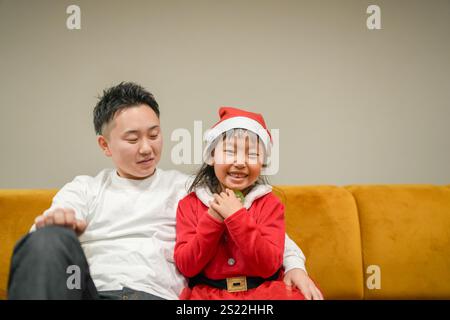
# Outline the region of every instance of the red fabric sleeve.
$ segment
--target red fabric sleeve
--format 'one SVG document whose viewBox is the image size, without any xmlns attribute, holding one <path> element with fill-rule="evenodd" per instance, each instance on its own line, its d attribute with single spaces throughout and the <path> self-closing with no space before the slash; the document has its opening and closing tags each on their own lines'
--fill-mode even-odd
<svg viewBox="0 0 450 320">
<path fill-rule="evenodd" d="M 174 253 L 174 257 L 176 265 L 182 274 L 187 277 L 193 277 L 202 271 L 208 262 L 212 259 L 216 252 L 222 234 L 225 229 L 224 223 L 214 218 L 207 213 L 200 214 L 192 208 L 197 208 L 196 197 L 189 197 L 180 201 L 177 209 L 176 226 L 176 243 Z"/>
<path fill-rule="evenodd" d="M 274 196 L 269 196 L 259 209 L 258 217 L 254 218 L 245 208 L 241 209 L 224 220 L 230 235 L 244 256 L 251 273 L 263 277 L 270 277 L 281 267 L 283 256 L 285 240 L 284 205 Z"/>
</svg>

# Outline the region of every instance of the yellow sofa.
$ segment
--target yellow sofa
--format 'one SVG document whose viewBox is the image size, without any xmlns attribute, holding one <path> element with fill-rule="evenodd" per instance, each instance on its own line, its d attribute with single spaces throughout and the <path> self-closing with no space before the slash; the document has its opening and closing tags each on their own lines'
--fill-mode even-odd
<svg viewBox="0 0 450 320">
<path fill-rule="evenodd" d="M 450 299 L 450 186 L 422 185 L 355 185 L 346 187 L 328 186 L 278 186 L 276 192 L 286 206 L 286 225 L 288 234 L 300 245 L 307 258 L 307 269 L 310 275 L 320 287 L 326 299 Z M 11 254 L 16 241 L 28 231 L 36 216 L 49 206 L 56 190 L 0 190 L 0 298 L 5 298 Z"/>
</svg>

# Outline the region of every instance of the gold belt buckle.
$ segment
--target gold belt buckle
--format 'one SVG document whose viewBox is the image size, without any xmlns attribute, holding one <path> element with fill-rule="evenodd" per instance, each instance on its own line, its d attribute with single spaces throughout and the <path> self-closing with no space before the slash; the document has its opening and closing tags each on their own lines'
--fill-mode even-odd
<svg viewBox="0 0 450 320">
<path fill-rule="evenodd" d="M 240 277 L 226 278 L 227 284 L 227 290 L 228 292 L 232 292 L 247 291 L 247 280 L 245 276 L 242 276 Z"/>
</svg>

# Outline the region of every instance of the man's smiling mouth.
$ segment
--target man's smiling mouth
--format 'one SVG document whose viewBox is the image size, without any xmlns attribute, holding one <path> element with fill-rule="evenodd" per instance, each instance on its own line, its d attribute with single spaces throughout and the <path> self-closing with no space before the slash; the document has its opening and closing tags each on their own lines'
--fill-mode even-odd
<svg viewBox="0 0 450 320">
<path fill-rule="evenodd" d="M 139 164 L 143 164 L 148 163 L 154 160 L 154 158 L 150 158 L 148 159 L 142 160 L 137 163 Z"/>
</svg>

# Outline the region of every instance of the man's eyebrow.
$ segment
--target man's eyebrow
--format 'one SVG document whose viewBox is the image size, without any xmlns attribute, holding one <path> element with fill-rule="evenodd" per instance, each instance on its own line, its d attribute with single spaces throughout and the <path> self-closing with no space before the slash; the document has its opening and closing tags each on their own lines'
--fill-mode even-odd
<svg viewBox="0 0 450 320">
<path fill-rule="evenodd" d="M 124 135 L 133 134 L 138 134 L 139 132 L 139 130 L 128 130 L 124 132 Z M 146 130 L 148 131 L 151 131 L 160 127 L 159 125 L 155 125 L 150 127 Z"/>
<path fill-rule="evenodd" d="M 156 129 L 160 127 L 159 125 L 155 125 L 151 127 L 146 131 L 150 131 Z"/>
</svg>

